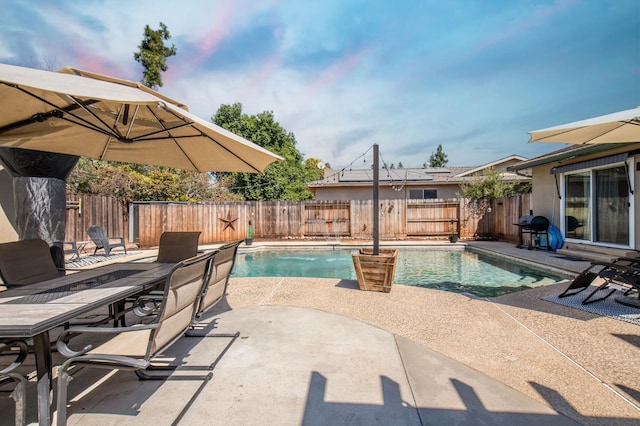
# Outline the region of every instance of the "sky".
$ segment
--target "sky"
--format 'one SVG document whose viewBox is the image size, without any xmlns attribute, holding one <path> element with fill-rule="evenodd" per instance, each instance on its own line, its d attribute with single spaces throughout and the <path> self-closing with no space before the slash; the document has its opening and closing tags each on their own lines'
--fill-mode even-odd
<svg viewBox="0 0 640 426">
<path fill-rule="evenodd" d="M 402 0 L 388 1 L 366 0 L 281 1 L 275 0 L 193 0 L 171 1 L 149 0 L 70 0 L 46 1 L 0 0 L 0 63 L 51 69 L 69 66 L 135 81 L 142 80 L 142 66 L 133 59 L 147 25 L 156 30 L 161 22 L 167 25 L 178 54 L 168 59 L 160 92 L 188 105 L 191 112 L 209 120 L 223 104 L 241 103 L 244 114 L 255 115 L 269 110 L 284 129 L 295 136 L 298 150 L 307 158 L 317 158 L 333 167 L 368 168 L 372 161 L 371 145 L 378 143 L 383 162 L 408 167 L 421 167 L 441 144 L 451 166 L 480 166 L 515 154 L 530 158 L 562 148 L 562 144 L 530 143 L 527 132 L 640 106 L 640 0 Z"/>
</svg>

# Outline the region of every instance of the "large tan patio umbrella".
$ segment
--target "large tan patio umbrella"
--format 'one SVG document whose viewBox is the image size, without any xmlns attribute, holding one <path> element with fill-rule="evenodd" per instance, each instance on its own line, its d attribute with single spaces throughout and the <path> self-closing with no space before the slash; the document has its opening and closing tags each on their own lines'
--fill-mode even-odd
<svg viewBox="0 0 640 426">
<path fill-rule="evenodd" d="M 565 124 L 545 129 L 528 132 L 530 136 L 529 142 L 547 142 L 577 144 L 590 144 L 621 143 L 640 142 L 640 107 L 623 111 L 602 116 Z"/>
<path fill-rule="evenodd" d="M 283 158 L 187 111 L 183 105 L 150 89 L 135 83 L 68 68 L 58 72 L 53 72 L 0 64 L 0 147 L 19 148 L 73 155 L 104 160 L 172 167 L 186 170 L 228 172 L 245 172 L 262 173 L 269 164 Z"/>
<path fill-rule="evenodd" d="M 187 111 L 184 105 L 137 83 L 69 68 L 54 72 L 0 64 L 0 159 L 12 176 L 16 217 L 15 227 L 20 239 L 41 238 L 59 248 L 55 257 L 59 267 L 64 265 L 60 242 L 65 238 L 65 178 L 80 156 L 102 160 L 163 166 L 203 172 L 240 172 L 263 173 L 267 166 L 281 157 Z"/>
</svg>

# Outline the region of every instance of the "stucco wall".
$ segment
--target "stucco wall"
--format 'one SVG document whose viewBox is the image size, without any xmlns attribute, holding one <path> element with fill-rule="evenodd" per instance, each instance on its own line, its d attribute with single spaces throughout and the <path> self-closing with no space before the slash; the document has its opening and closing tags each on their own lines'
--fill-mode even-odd
<svg viewBox="0 0 640 426">
<path fill-rule="evenodd" d="M 560 204 L 561 200 L 558 197 L 554 176 L 550 174 L 550 169 L 554 166 L 550 165 L 544 165 L 532 169 L 532 206 L 533 214 L 539 216 L 544 216 L 549 220 L 551 224 L 560 229 Z"/>
<path fill-rule="evenodd" d="M 534 214 L 547 217 L 553 225 L 560 229 L 560 207 L 561 201 L 558 197 L 554 176 L 549 173 L 552 167 L 575 163 L 631 151 L 635 149 L 640 149 L 640 142 L 636 145 L 628 146 L 621 146 L 605 152 L 600 152 L 588 155 L 581 156 L 550 164 L 534 167 L 532 169 L 532 205 Z M 640 181 L 640 170 L 638 169 L 640 162 L 640 154 L 636 154 L 633 161 L 631 175 L 633 179 L 632 186 L 634 189 L 634 203 L 635 211 L 631 212 L 633 214 L 634 226 L 634 240 L 630 244 L 633 249 L 640 250 L 640 192 L 637 188 Z"/>
<path fill-rule="evenodd" d="M 8 172 L 0 165 L 0 243 L 4 242 L 17 241 L 18 239 L 18 235 L 15 228 L 15 215 L 12 178 Z"/>
</svg>

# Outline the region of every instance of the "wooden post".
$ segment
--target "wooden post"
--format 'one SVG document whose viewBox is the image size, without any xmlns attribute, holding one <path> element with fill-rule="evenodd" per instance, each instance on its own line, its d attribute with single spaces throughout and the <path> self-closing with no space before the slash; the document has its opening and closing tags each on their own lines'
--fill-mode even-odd
<svg viewBox="0 0 640 426">
<path fill-rule="evenodd" d="M 378 256 L 379 252 L 379 183 L 379 148 L 377 144 L 373 144 L 373 149 L 373 254 Z"/>
</svg>

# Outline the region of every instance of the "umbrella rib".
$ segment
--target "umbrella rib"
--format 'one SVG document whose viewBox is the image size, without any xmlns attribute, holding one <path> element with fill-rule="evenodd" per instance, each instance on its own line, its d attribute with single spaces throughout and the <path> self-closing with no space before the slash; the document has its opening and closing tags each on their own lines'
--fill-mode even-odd
<svg viewBox="0 0 640 426">
<path fill-rule="evenodd" d="M 583 143 L 583 144 L 587 144 L 593 140 L 594 140 L 604 135 L 614 131 L 623 126 L 626 124 L 629 124 L 630 120 L 629 122 L 620 122 L 620 124 L 614 128 L 611 129 L 603 132 L 600 134 L 591 138 L 584 142 Z"/>
<path fill-rule="evenodd" d="M 99 122 L 108 130 L 103 129 L 96 125 L 73 114 L 69 114 L 75 118 L 84 122 L 89 126 L 100 132 L 114 137 L 118 139 L 123 139 L 122 135 L 118 131 L 115 127 L 111 127 L 104 121 L 93 112 L 84 106 L 82 102 L 70 95 L 66 95 L 77 104 L 86 112 L 92 116 Z"/>
<path fill-rule="evenodd" d="M 245 164 L 250 167 L 257 173 L 262 174 L 262 172 L 244 159 L 240 157 L 236 154 L 207 134 L 198 129 L 194 127 L 192 128 L 200 133 L 199 137 L 200 136 L 205 137 L 210 140 L 218 146 L 226 151 L 234 157 L 238 159 Z M 176 114 L 173 110 L 165 109 L 166 111 L 170 113 L 178 119 L 182 121 L 187 125 L 191 125 L 194 123 L 190 123 L 183 118 Z M 174 137 L 169 132 L 169 136 L 177 143 L 176 139 L 180 139 L 190 137 L 198 137 L 198 135 L 189 136 L 181 137 Z M 184 152 L 179 144 L 178 145 L 183 153 Z"/>
<path fill-rule="evenodd" d="M 592 141 L 597 139 L 601 137 L 606 134 L 610 133 L 628 124 L 633 125 L 638 125 L 634 118 L 629 120 L 620 122 L 618 121 L 619 125 L 611 129 L 602 132 L 578 144 L 585 145 Z M 558 136 L 576 131 L 578 129 L 582 129 L 590 127 L 588 126 L 584 126 L 575 128 L 565 129 L 555 134 L 538 139 L 532 139 L 531 142 L 535 142 L 544 139 L 554 138 Z"/>
<path fill-rule="evenodd" d="M 117 135 L 113 135 L 107 130 L 102 129 L 94 124 L 74 114 L 72 111 L 79 108 L 83 109 L 100 121 L 108 128 L 108 126 L 86 108 L 86 105 L 91 105 L 100 101 L 93 99 L 81 102 L 71 96 L 67 95 L 74 103 L 65 107 L 61 107 L 17 85 L 12 85 L 1 83 L 14 88 L 31 97 L 53 108 L 62 114 L 57 114 L 52 111 L 42 114 L 34 114 L 31 118 L 19 121 L 0 128 L 0 133 L 28 125 L 36 121 L 44 121 L 50 118 L 58 118 L 69 122 L 103 134 L 117 137 Z M 71 120 L 64 117 L 65 114 L 69 115 L 79 121 Z"/>
<path fill-rule="evenodd" d="M 162 131 L 156 131 L 147 135 L 151 135 L 159 133 L 166 132 L 169 138 L 173 139 L 173 140 L 184 156 L 189 162 L 195 170 L 199 170 L 198 168 L 187 154 L 180 145 L 174 136 L 169 132 L 172 130 L 190 125 L 191 124 L 180 117 L 176 117 L 179 119 L 185 124 L 168 129 L 155 113 L 152 109 L 147 106 L 148 111 L 152 114 L 157 121 L 164 130 Z M 144 136 L 136 138 L 136 140 L 144 140 Z"/>
</svg>

